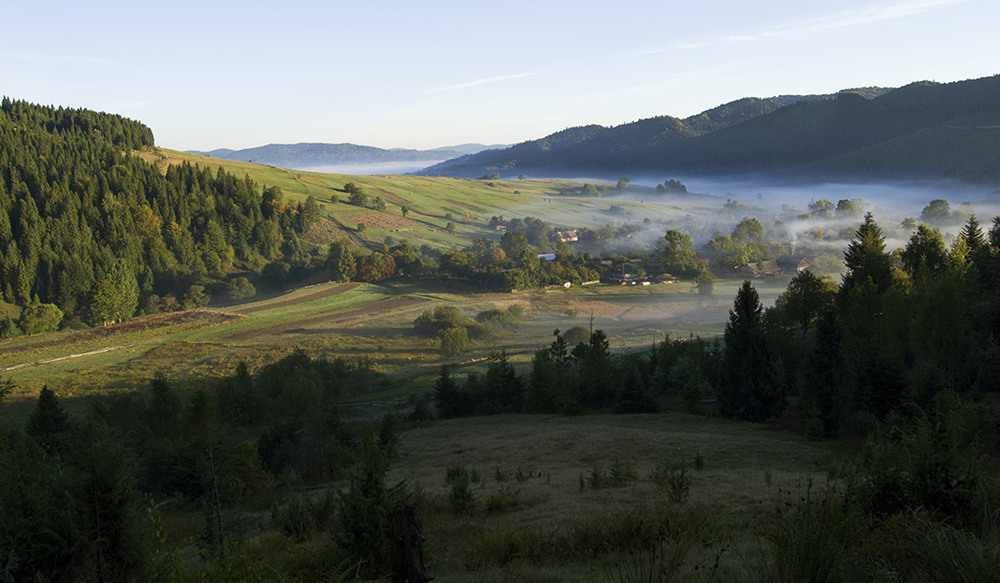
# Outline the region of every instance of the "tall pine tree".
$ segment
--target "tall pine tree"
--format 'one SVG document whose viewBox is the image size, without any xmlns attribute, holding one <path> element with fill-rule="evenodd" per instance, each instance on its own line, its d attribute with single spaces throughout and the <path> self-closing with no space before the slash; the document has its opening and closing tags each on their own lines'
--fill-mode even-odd
<svg viewBox="0 0 1000 583">
<path fill-rule="evenodd" d="M 757 291 L 747 279 L 737 294 L 724 335 L 724 353 L 719 401 L 720 412 L 728 417 L 754 421 L 762 421 L 782 413 L 785 405 L 785 394 L 768 346 L 762 318 L 763 309 Z"/>
</svg>

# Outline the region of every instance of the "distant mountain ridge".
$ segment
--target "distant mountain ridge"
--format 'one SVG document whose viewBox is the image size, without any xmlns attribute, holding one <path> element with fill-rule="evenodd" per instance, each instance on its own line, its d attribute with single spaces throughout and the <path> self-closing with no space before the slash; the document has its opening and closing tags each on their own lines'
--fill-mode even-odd
<svg viewBox="0 0 1000 583">
<path fill-rule="evenodd" d="M 429 162 L 468 155 L 489 148 L 503 148 L 505 145 L 491 146 L 476 144 L 465 144 L 428 150 L 398 149 L 388 149 L 345 143 L 299 143 L 295 144 L 272 144 L 251 148 L 236 150 L 223 148 L 209 151 L 189 151 L 192 153 L 234 161 L 246 161 L 286 168 L 303 168 L 329 166 L 344 164 L 373 164 L 403 162 Z"/>
<path fill-rule="evenodd" d="M 532 176 L 587 176 L 615 178 L 625 174 L 667 176 L 687 174 L 772 174 L 837 180 L 846 179 L 954 179 L 972 182 L 1000 183 L 1000 76 L 950 83 L 918 82 L 894 89 L 876 87 L 849 89 L 833 94 L 740 99 L 683 119 L 663 115 L 613 127 L 593 125 L 574 127 L 500 150 L 490 150 L 455 158 L 417 172 L 426 175 L 477 177 L 498 172 L 505 179 L 522 174 Z"/>
</svg>

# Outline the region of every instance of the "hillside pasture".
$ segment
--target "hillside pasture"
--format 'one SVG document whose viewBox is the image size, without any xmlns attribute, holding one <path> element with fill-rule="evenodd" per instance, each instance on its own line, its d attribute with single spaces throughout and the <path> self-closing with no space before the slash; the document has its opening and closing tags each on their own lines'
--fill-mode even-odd
<svg viewBox="0 0 1000 583">
<path fill-rule="evenodd" d="M 614 553 L 619 528 L 635 537 L 665 516 L 673 517 L 664 526 L 677 532 L 660 533 L 680 551 L 676 572 L 692 577 L 713 565 L 731 581 L 763 555 L 759 531 L 779 514 L 787 501 L 827 488 L 826 474 L 836 460 L 828 445 L 765 426 L 676 413 L 652 415 L 566 417 L 538 415 L 510 415 L 441 421 L 401 433 L 399 455 L 388 475 L 387 484 L 404 480 L 424 498 L 424 551 L 429 572 L 443 582 L 511 580 L 540 581 L 619 581 L 613 575 L 617 568 L 638 558 L 633 553 Z M 445 476 L 456 468 L 463 468 L 477 480 L 469 484 L 472 500 L 466 513 L 454 512 L 450 500 L 452 489 Z M 652 476 L 659 469 L 684 467 L 689 489 L 678 499 Z M 594 476 L 615 471 L 625 479 L 594 488 Z M 592 543 L 605 556 L 563 558 Z M 627 544 L 643 545 L 639 538 L 630 538 Z"/>
<path fill-rule="evenodd" d="M 625 195 L 611 189 L 605 197 L 582 197 L 561 194 L 579 191 L 579 181 L 553 179 L 483 180 L 396 175 L 339 175 L 284 169 L 264 165 L 224 160 L 159 148 L 136 153 L 164 170 L 168 164 L 188 163 L 212 169 L 222 168 L 239 177 L 248 176 L 259 184 L 280 187 L 287 202 L 303 201 L 311 195 L 320 205 L 323 222 L 303 239 L 322 246 L 339 237 L 346 237 L 363 246 L 379 245 L 388 237 L 405 241 L 415 248 L 425 244 L 435 249 L 450 251 L 464 248 L 480 237 L 495 241 L 501 235 L 488 224 L 492 217 L 516 218 L 539 217 L 559 229 L 593 228 L 649 221 L 649 228 L 666 232 L 655 223 L 670 220 L 716 219 L 716 214 L 723 201 L 713 196 L 665 194 L 639 187 Z M 348 204 L 344 185 L 353 183 L 373 199 L 379 195 L 386 204 L 385 210 L 364 209 Z M 357 232 L 358 224 L 365 224 L 365 232 Z M 408 209 L 406 218 L 401 215 L 403 205 Z M 447 232 L 448 223 L 453 223 L 453 232 Z"/>
</svg>

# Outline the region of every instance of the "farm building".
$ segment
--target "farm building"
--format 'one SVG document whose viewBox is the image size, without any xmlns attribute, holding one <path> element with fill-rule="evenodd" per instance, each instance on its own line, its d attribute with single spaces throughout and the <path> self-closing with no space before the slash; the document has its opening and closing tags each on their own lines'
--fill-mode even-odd
<svg viewBox="0 0 1000 583">
<path fill-rule="evenodd" d="M 558 231 L 557 234 L 561 242 L 578 242 L 579 238 L 578 233 L 576 229 L 573 229 L 565 231 Z"/>
</svg>

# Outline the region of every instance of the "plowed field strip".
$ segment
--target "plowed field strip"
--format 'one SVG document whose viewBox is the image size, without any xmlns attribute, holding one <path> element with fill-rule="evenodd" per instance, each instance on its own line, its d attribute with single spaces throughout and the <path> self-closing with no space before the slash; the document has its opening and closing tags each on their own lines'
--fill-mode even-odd
<svg viewBox="0 0 1000 583">
<path fill-rule="evenodd" d="M 0 355 L 15 353 L 30 350 L 77 343 L 100 338 L 104 338 L 131 332 L 140 332 L 195 321 L 200 327 L 211 326 L 241 319 L 241 315 L 199 309 L 134 318 L 122 323 L 93 329 L 52 340 L 48 340 L 21 346 L 12 346 L 0 348 Z"/>
<path fill-rule="evenodd" d="M 15 365 L 5 367 L 0 370 L 4 372 L 21 368 L 51 363 L 76 358 L 100 354 L 125 347 L 128 345 L 116 345 L 86 352 L 39 360 L 34 362 L 22 363 Z"/>
<path fill-rule="evenodd" d="M 339 293 L 351 290 L 359 285 L 358 283 L 345 283 L 340 285 L 334 286 L 309 294 L 285 300 L 274 302 L 270 302 L 260 305 L 254 305 L 243 308 L 237 308 L 230 310 L 236 313 L 246 314 L 271 309 L 279 308 L 320 299 Z"/>
<path fill-rule="evenodd" d="M 247 331 L 228 336 L 224 339 L 237 341 L 246 340 L 266 335 L 272 335 L 303 328 L 320 323 L 331 324 L 342 324 L 363 319 L 369 319 L 400 310 L 400 309 L 429 301 L 421 298 L 394 298 L 356 308 L 289 321 L 274 325 Z"/>
</svg>

